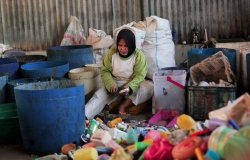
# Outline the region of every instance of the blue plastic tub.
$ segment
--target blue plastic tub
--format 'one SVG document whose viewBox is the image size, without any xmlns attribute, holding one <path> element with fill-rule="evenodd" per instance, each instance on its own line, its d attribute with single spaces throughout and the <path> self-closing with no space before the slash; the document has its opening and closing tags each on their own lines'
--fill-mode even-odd
<svg viewBox="0 0 250 160">
<path fill-rule="evenodd" d="M 8 76 L 0 73 L 0 104 L 5 103 L 7 99 L 7 92 L 6 94 L 7 88 L 6 90 L 8 81 Z"/>
<path fill-rule="evenodd" d="M 93 56 L 93 49 L 91 45 L 74 45 L 72 46 L 59 46 L 48 48 L 47 51 L 48 61 L 67 61 L 69 64 L 69 68 L 72 69 L 82 67 L 86 65 L 87 64 L 92 64 L 94 59 Z"/>
<path fill-rule="evenodd" d="M 189 68 L 205 59 L 214 54 L 220 51 L 222 51 L 224 54 L 228 59 L 231 66 L 232 71 L 237 75 L 237 61 L 236 56 L 237 58 L 236 52 L 237 54 L 236 50 L 232 49 L 222 48 L 193 48 L 188 51 L 188 66 Z"/>
<path fill-rule="evenodd" d="M 69 65 L 67 62 L 57 61 L 43 61 L 41 62 L 32 62 L 25 64 L 21 66 L 22 76 L 24 78 L 39 78 L 56 77 L 58 78 L 66 76 L 66 74 L 69 70 Z"/>
<path fill-rule="evenodd" d="M 7 74 L 9 79 L 14 79 L 18 78 L 18 73 L 19 65 L 17 61 L 13 59 L 9 58 L 0 58 L 0 73 L 4 73 Z"/>
<path fill-rule="evenodd" d="M 85 130 L 84 125 L 85 116 L 84 115 L 85 112 L 84 107 L 85 102 L 84 97 L 84 89 L 83 85 L 79 86 L 75 86 L 71 81 L 67 80 L 55 80 L 57 81 L 45 82 L 39 82 L 26 84 L 15 87 L 14 89 L 19 120 L 23 144 L 24 148 L 30 153 L 41 155 L 47 154 L 58 153 L 60 152 L 60 148 L 65 144 L 70 143 L 80 143 L 81 134 L 83 134 Z"/>
</svg>

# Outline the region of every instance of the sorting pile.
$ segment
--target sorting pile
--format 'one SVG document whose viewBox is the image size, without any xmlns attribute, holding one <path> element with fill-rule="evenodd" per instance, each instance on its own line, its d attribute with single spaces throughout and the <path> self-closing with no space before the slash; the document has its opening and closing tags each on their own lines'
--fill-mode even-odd
<svg viewBox="0 0 250 160">
<path fill-rule="evenodd" d="M 39 158 L 40 160 L 52 157 L 60 159 L 72 159 L 77 160 L 84 159 L 88 160 L 97 159 L 123 160 L 142 159 L 148 160 L 155 159 L 159 160 L 174 159 L 190 159 L 194 158 L 199 160 L 206 159 L 216 160 L 223 159 L 247 159 L 250 153 L 250 125 L 249 121 L 250 107 L 250 97 L 248 94 L 244 94 L 231 104 L 218 110 L 213 111 L 209 113 L 209 119 L 202 121 L 196 121 L 190 116 L 185 114 L 179 115 L 177 111 L 164 109 L 158 112 L 147 121 L 123 120 L 122 118 L 118 117 L 105 123 L 101 118 L 91 119 L 87 124 L 88 130 L 81 137 L 82 141 L 82 145 L 68 144 L 62 147 L 62 154 L 59 155 L 55 154 Z"/>
</svg>

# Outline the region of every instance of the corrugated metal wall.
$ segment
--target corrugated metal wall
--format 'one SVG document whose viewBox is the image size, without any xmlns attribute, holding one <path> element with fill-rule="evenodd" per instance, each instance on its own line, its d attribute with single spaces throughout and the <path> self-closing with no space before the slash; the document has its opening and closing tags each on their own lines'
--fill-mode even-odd
<svg viewBox="0 0 250 160">
<path fill-rule="evenodd" d="M 0 43 L 8 44 L 14 47 L 26 50 L 42 50 L 55 45 L 59 45 L 66 30 L 68 25 L 68 20 L 71 15 L 79 18 L 85 31 L 87 37 L 89 27 L 104 30 L 107 34 L 112 34 L 113 29 L 127 23 L 134 21 L 138 22 L 145 19 L 145 17 L 152 15 L 156 15 L 169 20 L 172 28 L 176 30 L 180 41 L 185 40 L 190 41 L 191 28 L 197 27 L 201 32 L 206 27 L 210 37 L 222 38 L 247 37 L 250 33 L 250 0 L 0 0 Z"/>
<path fill-rule="evenodd" d="M 241 37 L 245 37 L 250 34 L 250 0 L 164 0 L 166 1 L 158 0 L 144 0 L 143 16 L 157 15 L 164 18 L 168 19 L 170 21 L 172 29 L 174 28 L 179 34 L 179 40 L 186 40 L 190 41 L 190 36 L 192 28 L 197 27 L 201 31 L 201 35 L 203 34 L 204 28 L 207 28 L 207 31 L 210 37 L 214 37 L 222 39 L 229 38 Z"/>
</svg>

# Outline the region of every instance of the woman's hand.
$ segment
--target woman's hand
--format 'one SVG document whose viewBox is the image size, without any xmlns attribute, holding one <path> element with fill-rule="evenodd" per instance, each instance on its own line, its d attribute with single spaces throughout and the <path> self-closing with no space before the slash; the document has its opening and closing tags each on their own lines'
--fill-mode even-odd
<svg viewBox="0 0 250 160">
<path fill-rule="evenodd" d="M 114 85 L 110 88 L 110 92 L 111 94 L 115 94 L 118 90 L 118 86 L 116 84 Z"/>
<path fill-rule="evenodd" d="M 123 94 L 125 96 L 129 95 L 130 89 L 128 86 L 127 88 L 125 88 L 119 91 L 119 94 Z"/>
</svg>

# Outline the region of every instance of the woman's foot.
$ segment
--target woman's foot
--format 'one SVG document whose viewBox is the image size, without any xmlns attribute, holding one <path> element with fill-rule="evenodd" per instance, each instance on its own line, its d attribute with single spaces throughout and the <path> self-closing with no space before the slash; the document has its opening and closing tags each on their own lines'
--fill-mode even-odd
<svg viewBox="0 0 250 160">
<path fill-rule="evenodd" d="M 128 113 L 120 111 L 119 110 L 119 114 L 124 115 L 126 115 Z"/>
<path fill-rule="evenodd" d="M 133 100 L 127 99 L 122 103 L 121 104 L 119 107 L 119 114 L 123 115 L 126 114 L 126 109 L 133 106 L 134 105 L 132 101 Z"/>
</svg>

